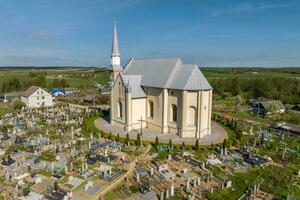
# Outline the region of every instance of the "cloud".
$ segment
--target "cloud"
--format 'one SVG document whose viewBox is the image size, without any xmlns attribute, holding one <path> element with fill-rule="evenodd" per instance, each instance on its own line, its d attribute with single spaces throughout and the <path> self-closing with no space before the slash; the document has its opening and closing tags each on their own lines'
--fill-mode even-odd
<svg viewBox="0 0 300 200">
<path fill-rule="evenodd" d="M 225 9 L 221 9 L 211 10 L 210 13 L 211 16 L 219 16 L 223 15 L 239 13 L 257 11 L 262 10 L 266 10 L 283 8 L 290 7 L 294 5 L 291 3 L 272 4 L 270 3 L 257 3 L 257 4 L 250 2 L 245 2 L 247 3 L 243 3 L 233 6 L 235 7 Z"/>
</svg>

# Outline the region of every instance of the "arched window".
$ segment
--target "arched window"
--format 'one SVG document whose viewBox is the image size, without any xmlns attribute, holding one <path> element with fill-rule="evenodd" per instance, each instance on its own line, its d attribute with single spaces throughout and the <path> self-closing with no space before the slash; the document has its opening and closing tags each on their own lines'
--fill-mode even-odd
<svg viewBox="0 0 300 200">
<path fill-rule="evenodd" d="M 188 125 L 193 126 L 197 125 L 196 124 L 196 108 L 192 106 L 190 106 L 188 110 Z"/>
<path fill-rule="evenodd" d="M 117 108 L 118 113 L 117 113 L 119 118 L 122 118 L 122 102 L 119 101 L 118 104 L 118 110 Z"/>
<path fill-rule="evenodd" d="M 176 122 L 177 122 L 177 106 L 173 104 L 171 106 L 171 116 L 170 114 L 171 118 L 171 121 Z"/>
<path fill-rule="evenodd" d="M 148 108 L 149 112 L 148 113 L 148 117 L 149 117 L 153 118 L 154 114 L 154 106 L 153 101 L 149 100 L 148 103 Z"/>
</svg>

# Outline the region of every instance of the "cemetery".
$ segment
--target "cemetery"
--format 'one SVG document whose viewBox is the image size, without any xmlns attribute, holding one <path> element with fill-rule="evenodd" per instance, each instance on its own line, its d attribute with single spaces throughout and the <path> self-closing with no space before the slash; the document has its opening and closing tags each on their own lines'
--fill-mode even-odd
<svg viewBox="0 0 300 200">
<path fill-rule="evenodd" d="M 250 124 L 232 119 L 223 118 L 217 122 L 227 130 L 230 137 L 221 144 L 212 144 L 208 146 L 200 146 L 196 141 L 195 145 L 173 144 L 171 138 L 168 144 L 163 144 L 158 140 L 154 143 L 141 141 L 137 133 L 136 140 L 132 138 L 123 138 L 95 129 L 94 122 L 102 113 L 97 110 L 67 105 L 57 105 L 52 107 L 36 109 L 23 108 L 18 112 L 6 114 L 1 117 L 0 134 L 0 150 L 1 161 L 0 174 L 4 184 L 0 189 L 9 193 L 17 198 L 21 197 L 25 199 L 36 198 L 57 199 L 72 198 L 76 200 L 88 200 L 96 197 L 108 199 L 112 196 L 118 200 L 124 197 L 140 199 L 219 199 L 220 195 L 243 199 L 250 195 L 267 198 L 280 195 L 284 196 L 291 195 L 286 191 L 274 194 L 268 188 L 285 184 L 296 184 L 300 182 L 299 168 L 300 158 L 299 138 L 291 133 L 269 127 Z M 274 177 L 275 173 L 280 174 L 278 183 L 271 182 L 270 177 Z M 255 179 L 253 174 L 260 174 L 261 180 Z M 286 171 L 281 170 L 280 167 L 285 167 Z M 114 186 L 113 190 L 108 189 Z"/>
</svg>

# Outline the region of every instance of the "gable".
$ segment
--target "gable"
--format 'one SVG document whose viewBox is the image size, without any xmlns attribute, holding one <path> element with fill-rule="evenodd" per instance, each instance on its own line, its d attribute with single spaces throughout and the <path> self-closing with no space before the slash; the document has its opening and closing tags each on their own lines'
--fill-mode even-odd
<svg viewBox="0 0 300 200">
<path fill-rule="evenodd" d="M 200 70 L 197 65 L 189 65 L 183 64 L 179 58 L 173 58 L 169 59 L 158 59 L 140 60 L 136 60 L 132 59 L 126 66 L 122 73 L 124 75 L 130 75 L 141 76 L 140 86 L 163 88 L 185 90 L 212 90 L 212 88 Z"/>
</svg>

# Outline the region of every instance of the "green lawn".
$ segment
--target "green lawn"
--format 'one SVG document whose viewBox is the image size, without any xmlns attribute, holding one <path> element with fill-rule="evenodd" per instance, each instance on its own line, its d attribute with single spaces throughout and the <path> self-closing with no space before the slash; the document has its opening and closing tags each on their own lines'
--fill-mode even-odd
<svg viewBox="0 0 300 200">
<path fill-rule="evenodd" d="M 276 195 L 280 199 L 284 199 L 287 197 L 288 193 L 293 191 L 295 195 L 296 199 L 300 198 L 300 192 L 299 188 L 294 187 L 290 187 L 290 178 L 294 171 L 288 167 L 284 168 L 273 166 L 268 167 L 251 169 L 248 173 L 236 174 L 232 176 L 233 188 L 229 189 L 218 190 L 211 194 L 208 194 L 208 199 L 224 199 L 233 200 L 237 199 L 242 196 L 242 195 L 247 189 L 252 187 L 256 184 L 260 183 L 260 188 L 265 191 Z"/>
<path fill-rule="evenodd" d="M 8 113 L 14 112 L 15 110 L 11 107 L 5 107 L 0 104 L 0 116 L 4 115 Z"/>
</svg>

